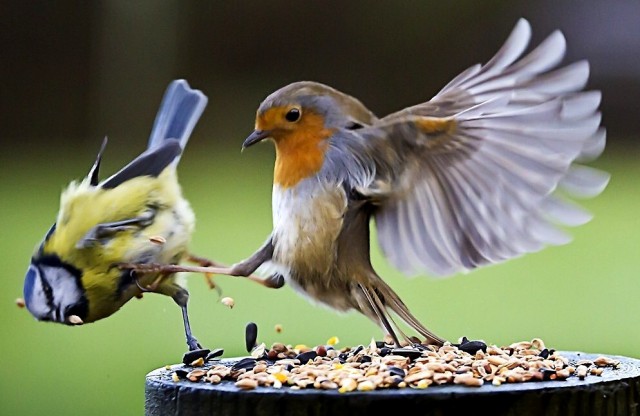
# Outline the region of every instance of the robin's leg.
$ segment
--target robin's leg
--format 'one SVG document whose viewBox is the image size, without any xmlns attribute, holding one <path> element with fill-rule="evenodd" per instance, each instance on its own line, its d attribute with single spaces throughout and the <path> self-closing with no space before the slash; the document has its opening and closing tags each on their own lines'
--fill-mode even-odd
<svg viewBox="0 0 640 416">
<path fill-rule="evenodd" d="M 138 273 L 156 273 L 171 274 L 181 272 L 187 272 L 209 274 L 219 274 L 233 276 L 239 276 L 236 267 L 212 267 L 194 266 L 148 263 L 143 264 L 129 263 L 121 263 L 117 266 L 121 269 L 128 269 Z M 268 288 L 281 288 L 284 284 L 284 279 L 280 274 L 275 274 L 265 280 L 250 273 L 246 278 Z"/>
<path fill-rule="evenodd" d="M 187 261 L 197 264 L 203 267 L 224 267 L 223 265 L 212 260 L 192 254 L 190 253 L 187 257 Z M 215 283 L 213 279 L 213 273 L 204 273 L 205 280 L 210 289 L 215 289 L 220 297 L 221 295 L 221 291 L 219 287 Z"/>
</svg>

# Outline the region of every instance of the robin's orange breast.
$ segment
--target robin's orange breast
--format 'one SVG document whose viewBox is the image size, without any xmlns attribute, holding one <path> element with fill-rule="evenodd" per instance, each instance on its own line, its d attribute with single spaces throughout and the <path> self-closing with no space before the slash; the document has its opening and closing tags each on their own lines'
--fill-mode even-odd
<svg viewBox="0 0 640 416">
<path fill-rule="evenodd" d="M 293 129 L 285 131 L 273 137 L 276 145 L 276 158 L 274 172 L 274 183 L 284 188 L 291 188 L 303 180 L 319 172 L 324 162 L 325 153 L 328 147 L 328 138 L 333 134 L 333 130 L 324 127 L 324 120 L 322 116 L 307 112 L 300 121 Z"/>
</svg>

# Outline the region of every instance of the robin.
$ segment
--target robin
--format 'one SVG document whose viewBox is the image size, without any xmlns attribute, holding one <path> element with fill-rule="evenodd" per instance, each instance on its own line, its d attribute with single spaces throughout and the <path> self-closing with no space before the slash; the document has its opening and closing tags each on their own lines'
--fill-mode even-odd
<svg viewBox="0 0 640 416">
<path fill-rule="evenodd" d="M 448 275 L 503 261 L 551 245 L 565 244 L 570 238 L 557 225 L 576 226 L 591 220 L 590 214 L 553 191 L 562 189 L 565 195 L 591 197 L 601 193 L 610 177 L 603 172 L 573 163 L 595 159 L 604 149 L 605 133 L 598 110 L 601 96 L 598 91 L 583 91 L 590 71 L 586 60 L 557 69 L 566 47 L 564 36 L 557 30 L 526 56 L 521 57 L 532 35 L 529 23 L 522 18 L 497 54 L 486 65 L 475 65 L 458 75 L 430 100 L 379 119 L 356 98 L 317 82 L 295 82 L 269 95 L 258 107 L 254 132 L 243 142 L 243 149 L 269 138 L 276 146 L 273 192 L 273 231 L 263 246 L 249 258 L 233 266 L 230 274 L 248 276 L 265 263 L 275 267 L 286 283 L 305 296 L 340 311 L 357 310 L 381 326 L 399 345 L 400 339 L 409 340 L 393 319 L 393 313 L 430 343 L 441 345 L 445 340 L 423 326 L 373 268 L 370 259 L 370 220 L 374 218 L 382 251 L 391 263 L 407 274 Z"/>
</svg>

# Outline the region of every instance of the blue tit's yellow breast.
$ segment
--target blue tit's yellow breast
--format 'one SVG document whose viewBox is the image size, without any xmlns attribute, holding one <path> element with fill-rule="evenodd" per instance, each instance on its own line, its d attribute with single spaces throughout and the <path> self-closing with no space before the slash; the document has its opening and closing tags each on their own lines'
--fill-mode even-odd
<svg viewBox="0 0 640 416">
<path fill-rule="evenodd" d="M 90 306 L 90 316 L 87 322 L 109 315 L 118 309 L 136 293 L 129 291 L 124 293 L 120 287 L 122 271 L 117 268 L 117 263 L 137 263 L 142 262 L 165 263 L 177 263 L 186 252 L 195 223 L 194 215 L 187 201 L 182 197 L 175 171 L 171 166 L 157 177 L 136 177 L 112 189 L 102 189 L 91 186 L 86 182 L 71 184 L 61 197 L 61 206 L 55 231 L 43 247 L 44 254 L 55 254 L 63 261 L 72 265 L 82 271 L 82 281 Z M 150 224 L 128 227 L 92 244 L 78 246 L 79 242 L 97 225 L 140 217 L 151 210 L 155 213 Z M 160 235 L 166 240 L 166 244 L 154 244 L 149 238 Z M 145 274 L 143 284 L 151 283 L 155 276 Z"/>
</svg>

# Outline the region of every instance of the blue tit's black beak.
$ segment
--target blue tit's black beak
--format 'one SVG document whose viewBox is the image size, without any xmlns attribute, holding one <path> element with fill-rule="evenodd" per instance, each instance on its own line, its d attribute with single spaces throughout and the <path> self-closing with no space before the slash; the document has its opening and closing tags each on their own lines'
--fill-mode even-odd
<svg viewBox="0 0 640 416">
<path fill-rule="evenodd" d="M 245 140 L 242 145 L 243 150 L 244 149 L 261 141 L 269 137 L 270 137 L 272 132 L 268 130 L 254 130 Z"/>
</svg>

